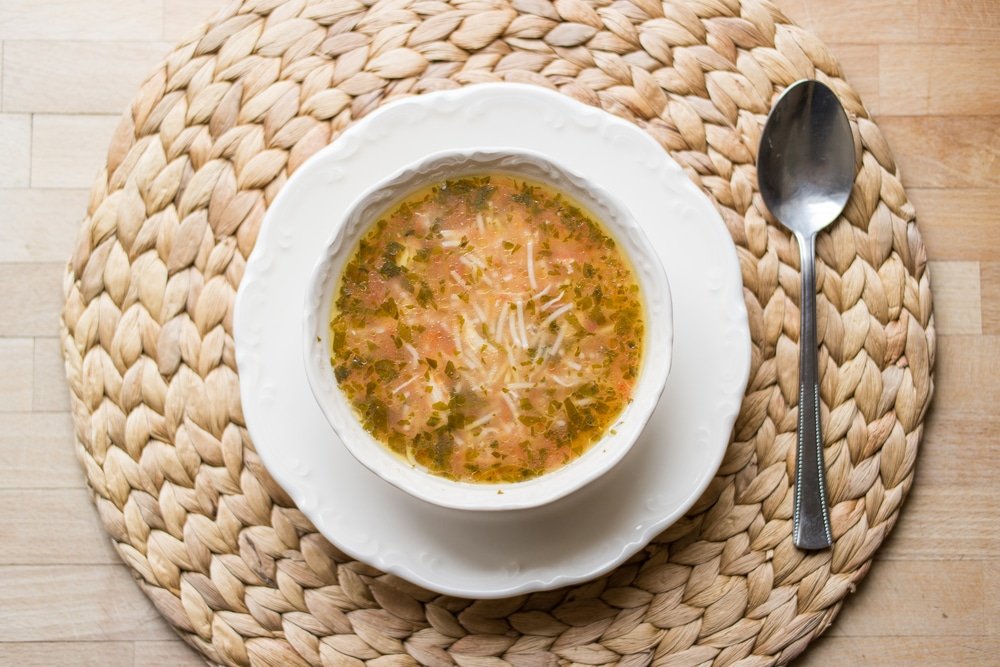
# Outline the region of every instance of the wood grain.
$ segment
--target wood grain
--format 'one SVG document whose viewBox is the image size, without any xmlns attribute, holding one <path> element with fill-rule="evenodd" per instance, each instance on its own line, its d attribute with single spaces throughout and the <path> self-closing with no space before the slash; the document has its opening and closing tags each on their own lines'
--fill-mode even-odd
<svg viewBox="0 0 1000 667">
<path fill-rule="evenodd" d="M 7 111 L 26 112 L 60 112 L 69 105 L 80 112 L 120 114 L 130 102 L 131 91 L 138 87 L 158 61 L 167 53 L 171 44 L 159 42 L 111 41 L 64 41 L 33 40 L 6 42 L 4 50 L 3 108 Z M 87 79 L 88 86 L 74 85 L 82 79 Z"/>
<path fill-rule="evenodd" d="M 935 318 L 938 332 L 942 335 L 961 334 L 982 334 L 980 282 L 980 266 L 978 262 L 964 262 L 940 261 L 929 263 L 935 291 Z"/>
<path fill-rule="evenodd" d="M 103 40 L 128 39 L 159 39 L 162 29 L 161 0 L 4 0 L 0 5 L 0 39 L 74 39 Z"/>
<path fill-rule="evenodd" d="M 943 488 L 966 487 L 981 489 L 1000 480 L 1000 441 L 995 437 L 1000 431 L 1000 414 L 987 414 L 951 416 L 938 408 L 932 411 L 927 422 L 926 439 L 929 444 L 922 448 L 917 466 L 917 485 L 921 488 Z"/>
<path fill-rule="evenodd" d="M 216 11 L 225 4 L 224 0 L 163 0 L 163 39 L 171 41 L 177 41 L 183 38 L 185 34 L 193 28 L 198 21 L 207 19 Z"/>
<path fill-rule="evenodd" d="M 4 158 L 0 163 L 0 187 L 9 188 L 26 187 L 29 183 L 31 139 L 31 116 L 24 114 L 12 114 L 0 113 L 0 153 Z"/>
<path fill-rule="evenodd" d="M 13 412 L 30 410 L 33 396 L 33 351 L 34 341 L 30 338 L 0 338 L 0 412 Z"/>
<path fill-rule="evenodd" d="M 980 336 L 964 336 L 942 337 L 939 342 L 936 372 L 936 392 L 952 398 L 952 400 L 937 401 L 934 406 L 934 414 L 942 417 L 976 419 L 983 415 L 996 415 L 1000 399 L 1000 384 L 997 380 L 1000 375 L 1000 336 L 984 335 Z"/>
<path fill-rule="evenodd" d="M 12 264 L 2 263 L 0 267 L 0 284 L 17 288 L 0 290 L 0 312 L 3 316 L 0 320 L 0 336 L 51 336 L 56 334 L 58 329 L 58 314 L 62 298 L 60 271 L 64 263 L 42 263 Z"/>
<path fill-rule="evenodd" d="M 3 527 L 4 539 L 0 540 L 0 566 L 8 565 L 114 564 L 119 560 L 109 537 L 95 532 L 92 527 L 99 519 L 87 489 L 74 489 L 14 489 L 0 490 L 0 523 Z"/>
<path fill-rule="evenodd" d="M 84 215 L 88 197 L 86 190 L 41 190 L 22 188 L 18 189 L 0 189 L 0 262 L 63 262 L 71 254 L 80 223 Z"/>
<path fill-rule="evenodd" d="M 39 413 L 46 412 L 68 412 L 70 408 L 69 392 L 65 380 L 66 375 L 65 367 L 60 350 L 60 341 L 56 338 L 47 338 L 39 337 L 34 340 L 33 384 L 32 393 L 32 410 Z"/>
<path fill-rule="evenodd" d="M 1000 66 L 1000 52 L 994 49 L 985 49 L 979 44 L 890 44 L 879 47 L 879 113 L 903 115 L 947 114 L 952 116 L 983 115 L 995 113 L 1000 102 L 1000 89 L 989 85 Z"/>
<path fill-rule="evenodd" d="M 1000 188 L 1000 124 L 995 116 L 887 116 L 879 119 L 879 124 L 901 168 L 904 186 L 909 187 L 960 188 Z"/>
<path fill-rule="evenodd" d="M 974 641 L 964 637 L 901 637 L 851 638 L 830 636 L 819 640 L 795 666 L 800 667 L 896 667 L 902 665 L 988 665 L 1000 651 L 1000 643 L 994 640 Z"/>
<path fill-rule="evenodd" d="M 1000 382 L 1000 114 L 1000 77 L 996 76 L 1000 39 L 1000 1 L 985 0 L 777 0 L 783 11 L 827 43 L 886 135 L 916 210 L 930 258 L 940 339 L 936 395 L 920 455 L 913 493 L 881 555 L 826 637 L 808 648 L 798 666 L 993 665 L 1000 645 L 1000 563 L 996 514 L 1000 484 Z M 73 433 L 56 338 L 62 269 L 119 113 L 158 54 L 226 0 L 0 0 L 0 291 L 0 616 L 0 665 L 144 667 L 203 664 L 172 632 L 105 545 L 72 448 Z M 20 565 L 34 554 L 37 565 Z"/>
<path fill-rule="evenodd" d="M 829 631 L 831 637 L 886 637 L 930 636 L 973 637 L 986 635 L 987 622 L 983 589 L 985 582 L 984 561 L 937 560 L 896 562 L 890 567 L 880 568 L 886 563 L 877 557 L 872 570 L 879 570 L 880 576 L 868 578 L 845 604 L 841 616 Z M 864 607 L 867 613 L 861 614 L 854 610 Z"/>
<path fill-rule="evenodd" d="M 175 637 L 153 606 L 141 595 L 127 569 L 116 565 L 0 566 L 0 609 L 18 611 L 4 614 L 4 623 L 0 624 L 0 642 L 81 641 L 163 640 Z"/>
<path fill-rule="evenodd" d="M 1000 534 L 994 529 L 997 521 L 996 509 L 1000 506 L 1000 478 L 995 465 L 981 475 L 986 478 L 974 494 L 961 486 L 946 487 L 915 484 L 907 509 L 916 519 L 907 514 L 900 520 L 892 537 L 880 551 L 880 559 L 910 561 L 928 559 L 988 559 L 1000 551 Z M 1000 448 L 993 447 L 989 455 L 1000 455 Z"/>
<path fill-rule="evenodd" d="M 84 667 L 132 667 L 134 663 L 134 643 L 129 641 L 79 642 L 16 642 L 0 643 L 0 664 L 22 667 L 61 667 L 65 666 Z"/>
<path fill-rule="evenodd" d="M 1000 246 L 1000 189 L 980 189 L 958 188 L 951 189 L 929 188 L 911 188 L 906 191 L 917 210 L 920 229 L 925 242 L 936 257 L 959 260 L 987 261 L 997 257 L 997 250 Z"/>
<path fill-rule="evenodd" d="M 808 1 L 808 19 L 805 25 L 821 39 L 831 43 L 844 42 L 870 44 L 903 43 L 912 41 L 914 29 L 919 20 L 919 0 L 839 0 L 835 2 Z M 865 18 L 863 28 L 858 24 L 861 16 Z"/>
<path fill-rule="evenodd" d="M 988 636 L 993 639 L 1000 639 L 1000 624 L 996 623 L 1000 615 L 1000 562 L 995 557 L 984 563 L 984 568 L 986 584 L 984 597 L 986 601 L 985 615 L 988 620 Z"/>
<path fill-rule="evenodd" d="M 916 42 L 924 43 L 931 42 L 942 43 L 975 44 L 995 46 L 1000 37 L 1000 4 L 993 0 L 919 0 L 919 23 Z"/>
<path fill-rule="evenodd" d="M 204 667 L 205 663 L 195 652 L 179 639 L 168 641 L 150 641 L 134 642 L 134 658 L 133 667 Z"/>
<path fill-rule="evenodd" d="M 68 413 L 24 412 L 14 413 L 0 412 L 0 468 L 0 489 L 10 490 L 14 489 L 35 488 L 43 484 L 47 488 L 84 488 L 85 483 L 83 473 L 78 464 L 72 447 L 66 444 L 72 442 L 74 437 L 72 421 Z"/>
<path fill-rule="evenodd" d="M 980 265 L 980 278 L 982 305 L 982 318 L 984 334 L 1000 334 L 1000 262 L 985 262 Z"/>
<path fill-rule="evenodd" d="M 50 115 L 34 114 L 33 119 L 31 161 L 31 186 L 37 188 L 90 188 L 107 150 L 111 136 L 119 121 L 118 116 L 64 115 Z"/>
</svg>

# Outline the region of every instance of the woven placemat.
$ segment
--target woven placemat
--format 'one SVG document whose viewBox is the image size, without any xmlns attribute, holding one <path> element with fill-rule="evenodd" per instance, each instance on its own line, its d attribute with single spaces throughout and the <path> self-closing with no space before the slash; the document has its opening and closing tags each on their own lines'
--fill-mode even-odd
<svg viewBox="0 0 1000 667">
<path fill-rule="evenodd" d="M 549 664 L 768 665 L 787 662 L 827 628 L 893 525 L 909 487 L 931 389 L 935 340 L 925 252 L 888 146 L 826 48 L 765 2 L 728 0 L 452 0 L 233 1 L 177 48 L 143 86 L 116 133 L 67 273 L 63 339 L 79 450 L 104 526 L 147 595 L 180 634 L 213 663 L 232 665 L 545 665 Z M 720 473 L 689 514 L 616 571 L 585 585 L 498 601 L 471 601 L 439 596 L 345 557 L 321 537 L 265 472 L 243 426 L 231 329 L 232 303 L 266 207 L 293 170 L 355 119 L 399 96 L 500 79 L 544 85 L 628 119 L 648 131 L 717 203 L 739 252 L 752 337 L 752 373 L 740 416 Z M 797 401 L 798 257 L 795 243 L 768 215 L 756 190 L 755 155 L 763 120 L 777 91 L 802 76 L 831 84 L 849 108 L 860 158 L 854 193 L 844 215 L 817 243 L 823 415 L 835 547 L 807 555 L 791 546 L 792 477 Z"/>
</svg>

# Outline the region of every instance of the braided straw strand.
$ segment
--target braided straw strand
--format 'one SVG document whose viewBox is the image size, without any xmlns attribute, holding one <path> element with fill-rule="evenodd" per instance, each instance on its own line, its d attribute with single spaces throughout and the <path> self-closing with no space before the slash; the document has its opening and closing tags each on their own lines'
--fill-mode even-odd
<svg viewBox="0 0 1000 667">
<path fill-rule="evenodd" d="M 761 667 L 788 662 L 829 626 L 893 526 L 908 491 L 933 385 L 935 338 L 926 254 L 890 148 L 825 46 L 766 2 L 754 0 L 233 0 L 184 40 L 143 84 L 114 135 L 66 273 L 62 339 L 79 455 L 104 527 L 145 593 L 181 636 L 214 665 L 438 665 L 530 667 L 555 664 Z M 738 250 L 752 340 L 751 379 L 719 474 L 688 514 L 615 571 L 586 584 L 496 601 L 443 597 L 349 558 L 326 541 L 267 474 L 246 433 L 232 339 L 232 304 L 267 207 L 293 171 L 356 120 L 392 99 L 495 80 L 542 85 L 629 120 L 650 134 L 715 202 Z M 849 205 L 817 245 L 820 393 L 834 548 L 806 554 L 792 546 L 793 478 L 798 395 L 798 254 L 795 242 L 767 212 L 756 186 L 755 155 L 765 115 L 783 87 L 806 76 L 831 85 L 849 110 L 857 151 L 857 177 Z"/>
</svg>

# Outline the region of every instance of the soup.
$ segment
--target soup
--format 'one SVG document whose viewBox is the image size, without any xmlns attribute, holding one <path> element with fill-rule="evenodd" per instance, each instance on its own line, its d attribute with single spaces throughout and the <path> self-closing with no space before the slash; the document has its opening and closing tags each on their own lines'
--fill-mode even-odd
<svg viewBox="0 0 1000 667">
<path fill-rule="evenodd" d="M 640 368 L 644 335 L 642 299 L 634 271 L 614 240 L 586 210 L 550 186 L 500 173 L 451 179 L 415 192 L 378 219 L 359 244 L 343 271 L 331 316 L 331 359 L 336 379 L 366 429 L 394 453 L 436 475 L 467 482 L 495 483 L 524 481 L 560 468 L 583 454 L 609 430 L 630 400 Z"/>
</svg>

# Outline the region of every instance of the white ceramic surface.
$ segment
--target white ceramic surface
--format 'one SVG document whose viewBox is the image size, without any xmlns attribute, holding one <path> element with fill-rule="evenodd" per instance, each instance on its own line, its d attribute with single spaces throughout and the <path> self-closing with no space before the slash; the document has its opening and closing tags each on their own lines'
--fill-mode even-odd
<svg viewBox="0 0 1000 667">
<path fill-rule="evenodd" d="M 563 166 L 533 151 L 477 148 L 438 152 L 382 179 L 358 198 L 339 221 L 314 270 L 303 303 L 305 321 L 301 341 L 307 378 L 320 408 L 350 453 L 375 474 L 419 499 L 445 507 L 468 510 L 499 511 L 536 507 L 564 497 L 603 475 L 627 454 L 658 405 L 670 367 L 672 328 L 669 284 L 660 258 L 643 231 L 624 205 L 607 191 Z M 373 223 L 405 197 L 428 185 L 459 176 L 486 172 L 511 174 L 550 185 L 566 193 L 600 219 L 631 262 L 641 288 L 646 322 L 645 351 L 631 401 L 603 438 L 579 458 L 557 471 L 517 484 L 468 484 L 432 475 L 394 455 L 362 426 L 352 405 L 335 380 L 330 360 L 329 319 L 344 267 Z"/>
<path fill-rule="evenodd" d="M 459 596 L 500 597 L 572 584 L 603 574 L 628 558 L 687 511 L 707 486 L 721 462 L 745 390 L 750 362 L 750 339 L 736 250 L 715 208 L 655 142 L 632 124 L 543 88 L 514 84 L 484 84 L 410 98 L 383 106 L 347 130 L 293 174 L 268 211 L 237 295 L 234 323 L 243 410 L 253 442 L 269 471 L 322 533 L 346 553 L 427 588 Z M 302 302 L 312 270 L 337 220 L 360 193 L 392 171 L 435 151 L 477 146 L 520 147 L 541 152 L 610 190 L 626 204 L 662 257 L 672 288 L 674 335 L 672 369 L 663 396 L 642 436 L 616 468 L 580 491 L 536 510 L 482 513 L 447 509 L 418 501 L 371 473 L 344 449 L 311 395 L 301 357 Z"/>
</svg>

